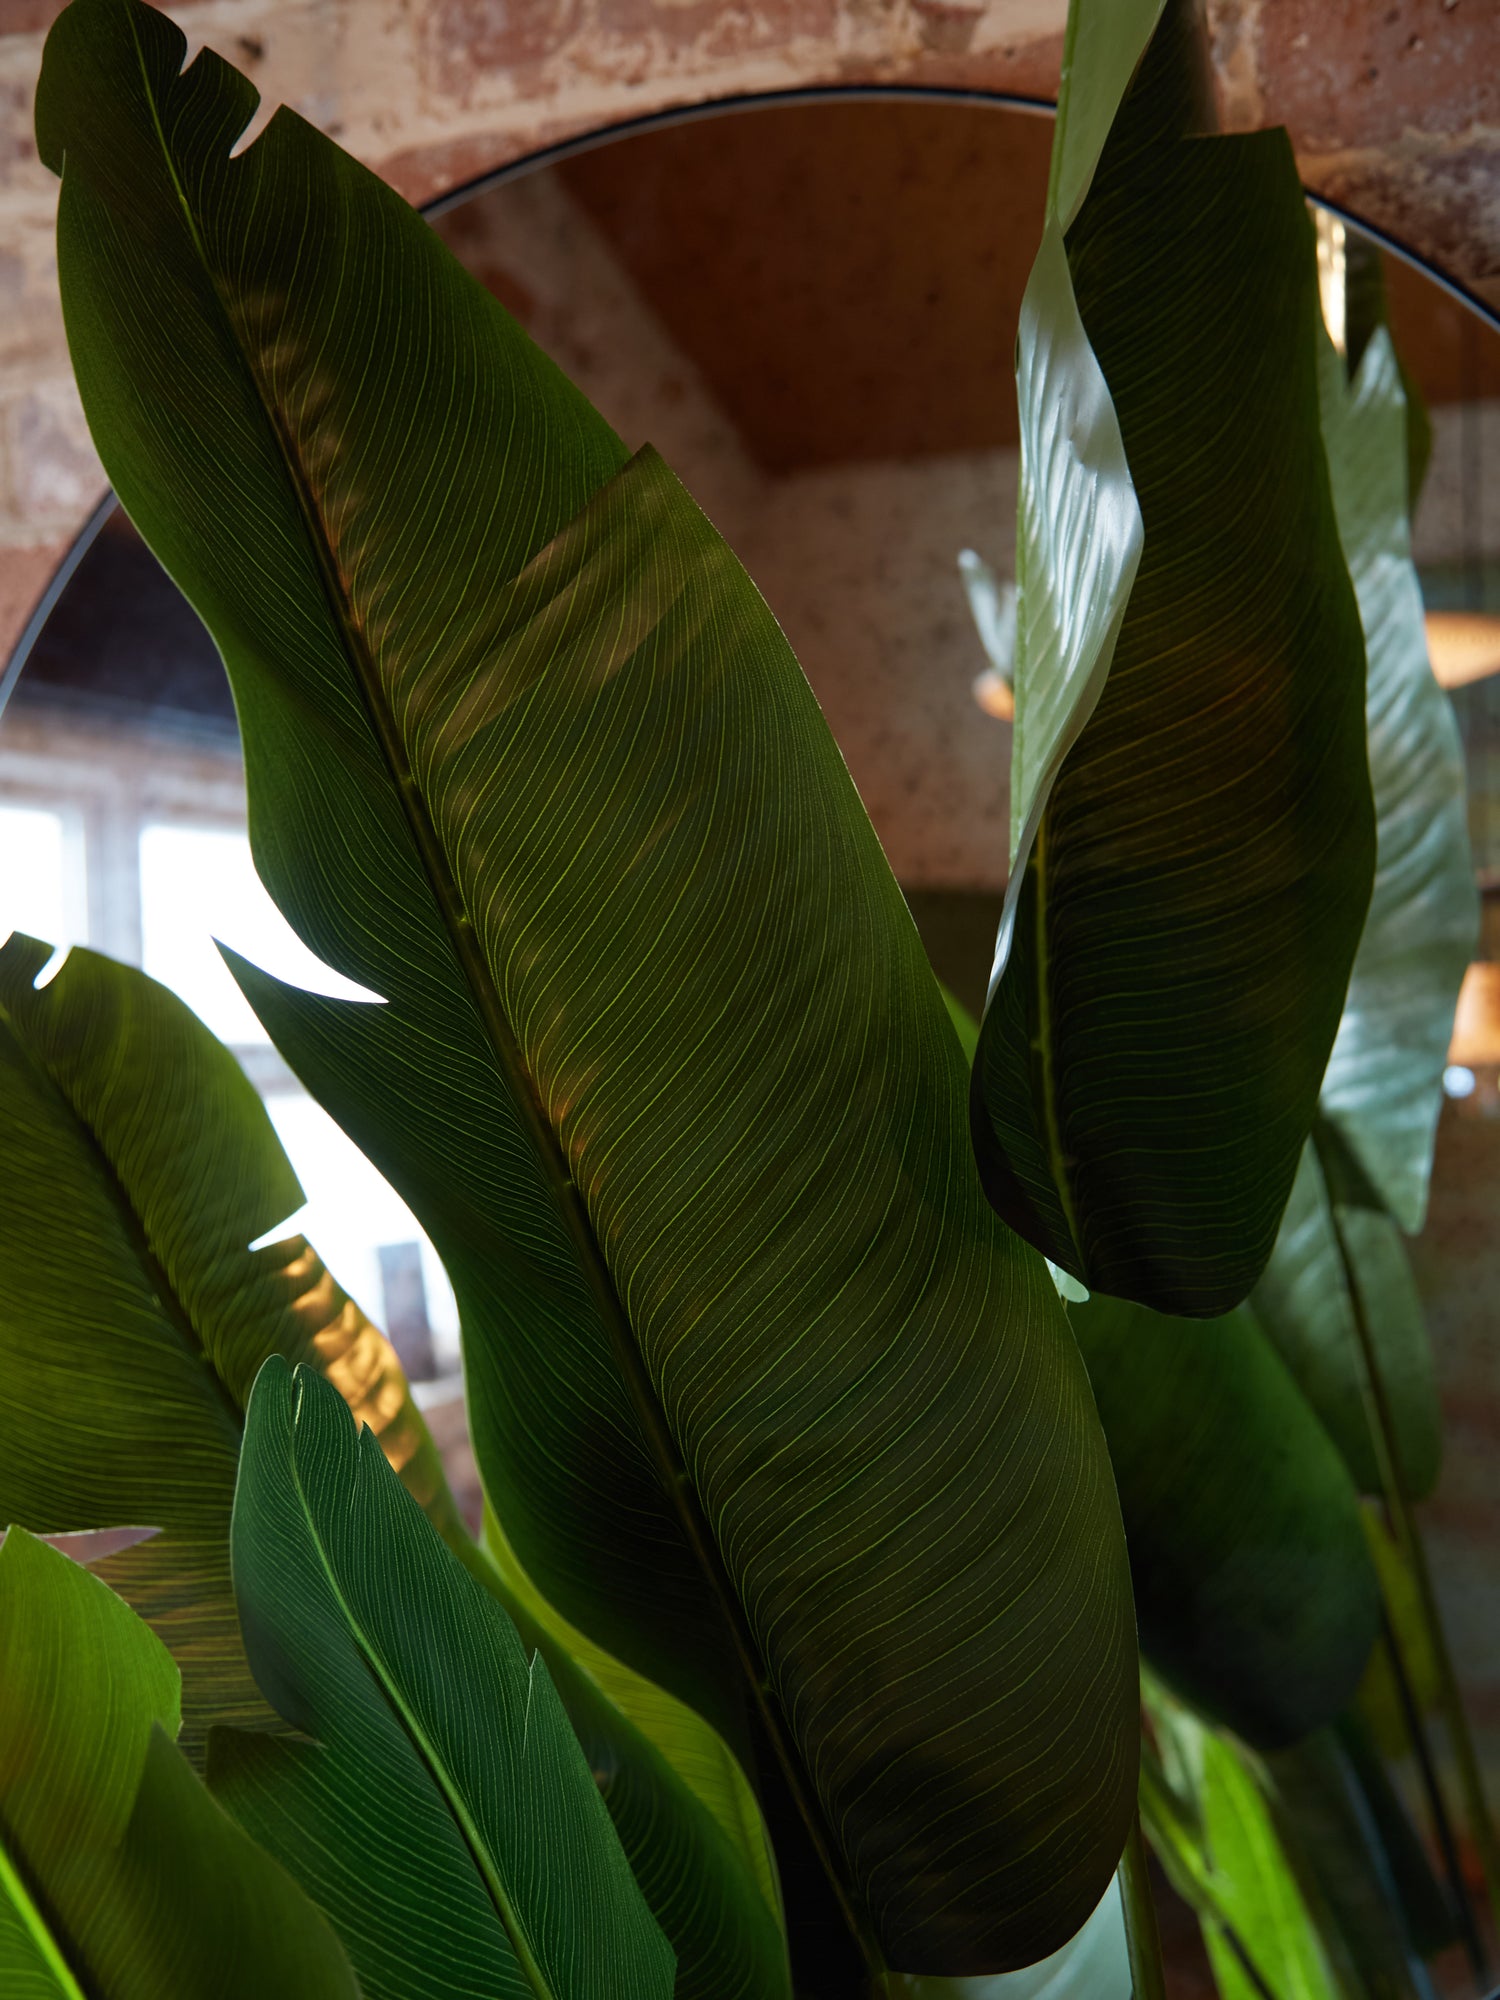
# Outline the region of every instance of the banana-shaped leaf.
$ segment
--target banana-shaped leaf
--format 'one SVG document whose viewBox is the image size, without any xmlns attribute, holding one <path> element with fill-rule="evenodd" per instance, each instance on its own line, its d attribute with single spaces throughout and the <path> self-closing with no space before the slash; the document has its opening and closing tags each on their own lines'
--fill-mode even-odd
<svg viewBox="0 0 1500 2000">
<path fill-rule="evenodd" d="M 1179 1314 L 1213 1317 L 1242 1301 L 1268 1256 L 1316 1104 L 1366 906 L 1374 861 L 1358 611 L 1339 544 L 1319 427 L 1314 250 L 1291 148 L 1283 132 L 1204 138 L 1210 100 L 1189 4 L 1172 0 L 1121 103 L 1130 70 L 1117 47 L 1129 27 L 1144 48 L 1159 7 L 1074 3 L 1048 226 L 1024 304 L 1018 361 L 1022 448 L 1011 878 L 972 1089 L 975 1148 L 992 1202 L 1050 1258 L 1089 1286 Z"/>
<path fill-rule="evenodd" d="M 358 2000 L 359 1987 L 334 1933 L 298 1886 L 214 1802 L 174 1744 L 180 1713 L 178 1670 L 160 1640 L 97 1577 L 13 1526 L 0 1550 L 0 1992 L 15 2000 Z"/>
<path fill-rule="evenodd" d="M 285 1056 L 405 1194 L 438 1245 L 461 1302 L 476 1444 L 489 1497 L 537 1587 L 591 1639 L 734 1733 L 748 1697 L 768 1745 L 763 1782 L 791 1797 L 867 1965 L 959 1974 L 1037 1959 L 1077 1929 L 1113 1872 L 1133 1801 L 1136 1729 L 1128 1576 L 1103 1435 L 1045 1268 L 989 1214 L 969 1156 L 963 1063 L 908 914 L 806 683 L 754 587 L 658 459 L 621 443 L 390 190 L 285 109 L 234 159 L 256 92 L 208 51 L 183 72 L 181 33 L 134 0 L 76 0 L 51 32 L 37 104 L 41 153 L 62 175 L 58 247 L 72 353 L 95 436 L 123 503 L 219 640 L 236 690 L 258 867 L 300 934 L 385 1004 L 329 1002 L 239 970 Z"/>
<path fill-rule="evenodd" d="M 1096 1294 L 1088 1304 L 1069 1306 L 1069 1317 L 1089 1370 L 1116 1471 L 1130 1554 L 1142 1649 L 1157 1671 L 1189 1701 L 1259 1747 L 1279 1747 L 1334 1719 L 1353 1695 L 1378 1632 L 1380 1596 L 1351 1478 L 1290 1376 L 1246 1307 L 1212 1324 L 1174 1319 Z"/>
<path fill-rule="evenodd" d="M 45 1533 L 135 1525 L 160 1531 L 97 1567 L 168 1643 L 184 1675 L 184 1745 L 197 1754 L 209 1722 L 274 1724 L 245 1662 L 230 1575 L 228 1539 L 244 1401 L 267 1354 L 318 1367 L 365 1424 L 435 1527 L 518 1621 L 529 1646 L 542 1647 L 639 1877 L 679 1956 L 679 2000 L 783 2000 L 790 1983 L 762 1827 L 736 1764 L 712 1730 L 638 1678 L 616 1670 L 607 1685 L 568 1656 L 568 1634 L 539 1595 L 520 1601 L 466 1536 L 437 1453 L 390 1344 L 340 1289 L 301 1237 L 253 1251 L 246 1246 L 301 1203 L 301 1191 L 262 1105 L 232 1057 L 177 998 L 138 971 L 78 949 L 40 990 L 33 982 L 51 955 L 47 945 L 16 934 L 0 951 L 0 1517 Z"/>
<path fill-rule="evenodd" d="M 1389 330 L 1379 325 L 1365 346 L 1352 382 L 1327 337 L 1320 341 L 1323 430 L 1341 539 L 1357 594 L 1368 653 L 1368 745 L 1378 840 L 1374 891 L 1320 1098 L 1323 1115 L 1340 1131 L 1384 1207 L 1409 1234 L 1422 1228 L 1445 1062 L 1460 983 L 1478 944 L 1478 903 L 1467 826 L 1462 750 L 1450 701 L 1432 674 L 1426 651 L 1421 592 L 1410 552 L 1406 394 Z"/>
<path fill-rule="evenodd" d="M 1380 1495 L 1382 1483 L 1367 1411 L 1366 1371 L 1354 1318 L 1356 1307 L 1362 1314 L 1388 1396 L 1402 1481 L 1411 1498 L 1424 1498 L 1436 1486 L 1441 1454 L 1440 1414 L 1423 1310 L 1399 1228 L 1371 1194 L 1365 1202 L 1334 1200 L 1315 1141 L 1308 1140 L 1271 1259 L 1251 1298 L 1255 1313 L 1340 1452 L 1361 1493 Z"/>
<path fill-rule="evenodd" d="M 341 1931 L 370 2000 L 671 2000 L 674 1957 L 637 1887 L 587 1763 L 539 1655 L 528 1657 L 512 1622 L 444 1545 L 394 1476 L 370 1433 L 357 1429 L 339 1395 L 313 1371 L 270 1358 L 257 1379 L 248 1415 L 233 1521 L 234 1574 L 246 1639 L 257 1680 L 282 1715 L 312 1741 L 218 1730 L 210 1739 L 210 1783 L 239 1819 L 307 1886 Z"/>
</svg>

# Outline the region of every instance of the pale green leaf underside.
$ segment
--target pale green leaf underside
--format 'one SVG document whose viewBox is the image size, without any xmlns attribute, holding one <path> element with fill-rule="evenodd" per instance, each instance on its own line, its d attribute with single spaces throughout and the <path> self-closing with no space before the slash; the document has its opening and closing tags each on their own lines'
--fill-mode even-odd
<svg viewBox="0 0 1500 2000">
<path fill-rule="evenodd" d="M 1370 770 L 1377 818 L 1377 862 L 1373 894 L 1320 1099 L 1322 1112 L 1340 1129 L 1390 1213 L 1408 1234 L 1422 1228 L 1441 1089 L 1459 984 L 1478 947 L 1478 903 L 1467 826 L 1462 749 L 1450 701 L 1432 674 L 1426 651 L 1421 592 L 1411 555 L 1408 522 L 1406 400 L 1389 331 L 1382 325 L 1367 343 L 1352 384 L 1330 341 L 1322 341 L 1321 395 L 1324 432 L 1340 534 L 1359 602 L 1368 658 L 1367 698 Z"/>
<path fill-rule="evenodd" d="M 1399 1228 L 1384 1210 L 1334 1203 L 1313 1140 L 1306 1144 L 1271 1258 L 1251 1298 L 1256 1314 L 1364 1493 L 1380 1495 L 1383 1483 L 1372 1439 L 1365 1370 L 1350 1291 L 1351 1275 L 1394 1418 L 1396 1452 L 1405 1487 L 1413 1499 L 1425 1497 L 1437 1483 L 1441 1455 L 1441 1421 L 1424 1312 Z"/>
<path fill-rule="evenodd" d="M 1068 1943 L 1039 1963 L 1013 1972 L 952 1979 L 892 1976 L 886 2000 L 1132 2000 L 1133 1985 L 1118 1880 L 1112 1881 L 1096 1909 Z"/>
<path fill-rule="evenodd" d="M 1054 777 L 1099 700 L 1140 559 L 1144 531 L 1114 405 L 1080 318 L 1061 229 L 1049 220 L 1022 303 L 1018 341 L 1018 388 L 1021 463 L 1017 526 L 1018 593 L 1011 782 L 1011 881 L 1005 917 L 1012 921 L 1019 884 Z M 1003 970 L 1010 925 L 1003 918 L 992 984 Z"/>
<path fill-rule="evenodd" d="M 1048 193 L 1048 216 L 1065 232 L 1081 208 L 1123 97 L 1163 11 L 1164 0 L 1108 0 L 1108 4 L 1078 4 L 1070 6 L 1063 53 L 1057 117 Z"/>
</svg>

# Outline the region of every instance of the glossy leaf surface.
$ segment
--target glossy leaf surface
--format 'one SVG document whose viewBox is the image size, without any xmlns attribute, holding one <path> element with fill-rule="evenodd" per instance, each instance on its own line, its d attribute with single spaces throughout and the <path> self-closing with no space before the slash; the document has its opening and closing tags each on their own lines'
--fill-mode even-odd
<svg viewBox="0 0 1500 2000">
<path fill-rule="evenodd" d="M 974 1144 L 991 1200 L 1054 1261 L 1089 1286 L 1179 1314 L 1212 1317 L 1243 1299 L 1269 1253 L 1316 1103 L 1369 893 L 1374 845 L 1363 724 L 1363 643 L 1333 512 L 1319 427 L 1314 252 L 1291 150 L 1283 132 L 1204 138 L 1209 100 L 1188 6 L 1173 4 L 1150 42 L 1065 241 L 1050 231 L 1034 271 L 1021 338 L 1022 464 L 1012 874 L 973 1085 Z M 1081 9 L 1064 96 L 1088 73 L 1094 11 Z"/>
<path fill-rule="evenodd" d="M 1374 891 L 1320 1098 L 1323 1113 L 1345 1139 L 1384 1206 L 1408 1234 L 1422 1228 L 1441 1090 L 1459 985 L 1478 948 L 1478 902 L 1467 826 L 1463 756 L 1452 705 L 1434 677 L 1427 657 L 1421 592 L 1409 544 L 1406 394 L 1389 330 L 1380 325 L 1367 341 L 1352 383 L 1330 341 L 1321 342 L 1322 416 L 1339 531 L 1359 601 L 1368 657 L 1368 743 L 1378 842 Z"/>
<path fill-rule="evenodd" d="M 1423 1498 L 1436 1486 L 1441 1454 L 1440 1414 L 1423 1309 L 1398 1226 L 1381 1207 L 1334 1201 L 1316 1145 L 1310 1140 L 1304 1151 L 1271 1259 L 1251 1298 L 1255 1312 L 1364 1493 L 1377 1495 L 1383 1490 L 1366 1407 L 1365 1372 L 1354 1316 L 1356 1302 L 1364 1318 L 1389 1397 L 1403 1482 L 1412 1498 Z"/>
<path fill-rule="evenodd" d="M 173 1743 L 180 1712 L 178 1672 L 163 1644 L 96 1576 L 14 1527 L 0 1550 L 0 1990 L 14 2000 L 241 2000 L 357 2000 L 359 1989 L 336 1937 L 305 1895 L 214 1803 Z"/>
<path fill-rule="evenodd" d="M 1352 1483 L 1337 1453 L 1247 1307 L 1211 1324 L 1174 1319 L 1096 1294 L 1089 1303 L 1069 1306 L 1069 1318 L 1088 1366 L 1115 1466 L 1130 1553 L 1142 1651 L 1182 1696 L 1259 1747 L 1281 1746 L 1334 1719 L 1353 1695 L 1378 1631 L 1380 1597 Z"/>
<path fill-rule="evenodd" d="M 210 1722 L 275 1725 L 245 1663 L 230 1574 L 228 1539 L 244 1397 L 268 1353 L 318 1367 L 378 1438 L 383 1451 L 442 1535 L 542 1646 L 649 1899 L 673 1938 L 681 1963 L 679 2000 L 782 2000 L 789 1982 L 762 1827 L 734 1761 L 707 1726 L 671 1715 L 666 1756 L 569 1653 L 545 1603 L 521 1604 L 467 1537 L 435 1448 L 390 1343 L 343 1292 L 300 1236 L 253 1252 L 246 1246 L 301 1203 L 301 1192 L 263 1107 L 231 1056 L 176 997 L 139 972 L 80 949 L 40 991 L 32 982 L 51 954 L 47 945 L 15 935 L 0 951 L 0 1252 L 0 1516 L 44 1533 L 139 1525 L 159 1532 L 96 1566 L 167 1642 L 184 1675 L 184 1743 L 196 1756 Z M 630 1697 L 659 1735 L 666 1698 L 646 1687 Z"/>
<path fill-rule="evenodd" d="M 1084 1376 L 1044 1269 L 988 1212 L 969 1157 L 962 1062 L 915 932 L 816 705 L 768 612 L 720 540 L 649 449 L 634 458 L 391 191 L 285 110 L 232 161 L 255 92 L 208 52 L 182 74 L 178 31 L 127 0 L 76 0 L 51 36 L 37 113 L 42 155 L 64 171 L 59 240 L 69 337 L 94 434 L 125 505 L 220 642 L 243 725 L 257 866 L 307 942 L 385 1002 L 367 1007 L 296 993 L 240 965 L 240 979 L 289 1061 L 405 1194 L 438 1246 L 461 1302 L 476 1444 L 490 1499 L 531 1576 L 566 1619 L 737 1737 L 747 1688 L 865 1937 L 867 1957 L 930 1973 L 999 1969 L 1055 1948 L 1096 1904 L 1118 1856 L 1133 1791 L 1135 1728 L 1128 1581 L 1107 1457 Z"/>
<path fill-rule="evenodd" d="M 446 1548 L 335 1391 L 313 1372 L 272 1358 L 259 1375 L 249 1406 L 234 1517 L 234 1575 L 255 1678 L 282 1715 L 312 1741 L 216 1731 L 210 1742 L 211 1784 L 239 1819 L 306 1884 L 340 1929 L 371 2000 L 671 2000 L 675 1960 L 635 1884 L 591 1772 L 539 1656 L 528 1656 L 510 1619 Z"/>
</svg>

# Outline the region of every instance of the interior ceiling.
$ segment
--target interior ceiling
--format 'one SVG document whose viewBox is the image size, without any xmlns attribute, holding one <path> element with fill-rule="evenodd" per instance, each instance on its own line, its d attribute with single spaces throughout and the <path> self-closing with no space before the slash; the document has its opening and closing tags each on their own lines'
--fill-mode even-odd
<svg viewBox="0 0 1500 2000">
<path fill-rule="evenodd" d="M 1013 356 L 1021 296 L 1041 229 L 1052 132 L 1051 117 L 971 105 L 885 102 L 826 103 L 751 110 L 640 134 L 565 162 L 558 170 L 764 467 L 772 473 L 853 460 L 981 449 L 1017 441 Z"/>
<path fill-rule="evenodd" d="M 766 470 L 781 473 L 823 464 L 1016 444 L 1013 356 L 1022 293 L 1041 229 L 1052 129 L 1050 116 L 982 104 L 883 100 L 754 108 L 634 135 L 581 155 L 555 168 Z M 1424 276 L 1395 258 L 1388 260 L 1393 329 L 1407 365 L 1431 403 L 1500 395 L 1500 336 Z"/>
</svg>

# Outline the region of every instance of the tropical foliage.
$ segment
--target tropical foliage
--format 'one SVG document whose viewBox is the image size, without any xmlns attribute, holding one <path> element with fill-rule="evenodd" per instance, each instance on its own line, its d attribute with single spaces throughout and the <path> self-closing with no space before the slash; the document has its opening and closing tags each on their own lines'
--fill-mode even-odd
<svg viewBox="0 0 1500 2000">
<path fill-rule="evenodd" d="M 1321 332 L 1310 229 L 1284 134 L 1214 137 L 1190 8 L 1074 0 L 1045 234 L 1023 313 L 1012 885 L 982 1024 L 944 996 L 814 698 L 751 579 L 653 451 L 634 455 L 388 187 L 284 108 L 242 152 L 253 87 L 139 0 L 74 0 L 50 34 L 36 114 L 41 154 L 60 176 L 59 263 L 73 361 L 96 442 L 122 501 L 218 642 L 242 725 L 256 866 L 296 930 L 370 1001 L 314 996 L 225 954 L 282 1056 L 412 1204 L 454 1282 L 486 1522 L 470 1537 L 391 1348 L 299 1236 L 268 1243 L 301 1194 L 252 1086 L 191 1013 L 137 971 L 16 935 L 0 952 L 0 1521 L 0 1980 L 26 1996 L 268 1993 L 569 2000 L 994 2000 L 1160 1986 L 1137 1812 L 1168 1876 L 1198 1911 L 1222 1994 L 1342 2000 L 1413 1993 L 1414 1966 L 1462 1923 L 1384 1776 L 1376 1741 L 1423 1727 L 1427 1690 L 1465 1744 L 1410 1506 L 1437 1477 L 1436 1399 L 1401 1234 L 1420 1225 L 1450 1012 L 1475 925 L 1452 720 L 1426 666 L 1408 539 L 1407 403 L 1388 333 L 1372 321 L 1350 368 Z M 87 1572 L 36 1537 L 99 1529 L 146 1531 Z"/>
</svg>

